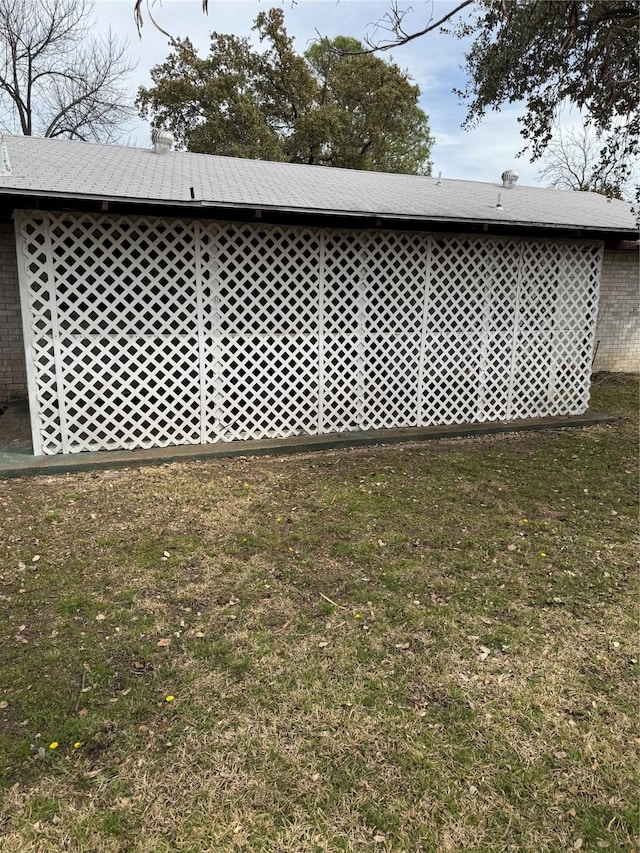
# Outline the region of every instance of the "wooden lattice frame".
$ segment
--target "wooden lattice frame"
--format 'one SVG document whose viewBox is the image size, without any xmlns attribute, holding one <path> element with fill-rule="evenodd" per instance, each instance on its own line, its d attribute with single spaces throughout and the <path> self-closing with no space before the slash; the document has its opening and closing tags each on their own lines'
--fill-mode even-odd
<svg viewBox="0 0 640 853">
<path fill-rule="evenodd" d="M 371 429 L 505 420 L 583 413 L 587 406 L 602 254 L 601 244 L 481 236 L 317 229 L 175 219 L 31 211 L 15 214 L 35 452 L 51 454 L 93 450 L 129 449 Z"/>
</svg>

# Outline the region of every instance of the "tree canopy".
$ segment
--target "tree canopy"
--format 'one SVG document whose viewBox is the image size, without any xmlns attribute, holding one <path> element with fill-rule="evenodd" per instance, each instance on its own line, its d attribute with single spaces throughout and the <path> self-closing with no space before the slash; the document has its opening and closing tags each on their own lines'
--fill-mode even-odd
<svg viewBox="0 0 640 853">
<path fill-rule="evenodd" d="M 285 28 L 283 11 L 275 7 L 258 15 L 254 28 L 264 49 L 253 49 L 248 39 L 213 32 L 208 56 L 201 58 L 188 38 L 171 40 L 172 50 L 166 61 L 150 70 L 154 86 L 139 89 L 137 104 L 142 117 L 150 119 L 153 126 L 172 130 L 179 145 L 194 152 L 393 172 L 429 173 L 432 142 L 427 117 L 418 105 L 419 89 L 397 65 L 372 55 L 363 54 L 360 41 L 343 36 L 313 44 L 303 56 L 297 53 Z"/>
<path fill-rule="evenodd" d="M 111 141 L 119 136 L 123 127 L 135 112 L 125 82 L 134 65 L 126 59 L 127 44 L 118 41 L 111 32 L 101 38 L 92 38 L 92 4 L 86 0 L 0 0 L 0 125 L 11 132 L 25 135 L 60 136 L 97 141 Z"/>
<path fill-rule="evenodd" d="M 552 139 L 554 124 L 562 108 L 569 104 L 579 110 L 586 126 L 593 129 L 600 142 L 600 163 L 596 170 L 606 176 L 606 181 L 614 184 L 624 182 L 638 152 L 639 122 L 639 0 L 597 0 L 486 0 L 476 4 L 476 15 L 458 26 L 458 35 L 474 37 L 467 58 L 468 84 L 461 94 L 469 102 L 466 125 L 474 124 L 489 110 L 499 110 L 504 104 L 523 101 L 526 110 L 520 119 L 522 135 L 530 146 L 533 160 L 538 158 Z M 611 162 L 617 164 L 615 177 L 611 172 Z"/>
<path fill-rule="evenodd" d="M 348 52 L 374 55 L 440 31 L 472 40 L 466 56 L 467 84 L 459 94 L 469 105 L 465 127 L 473 126 L 489 110 L 499 110 L 507 103 L 524 102 L 520 128 L 533 159 L 539 158 L 552 139 L 554 123 L 567 105 L 580 111 L 587 132 L 592 131 L 599 142 L 599 160 L 593 180 L 620 187 L 628 178 L 639 149 L 639 42 L 640 0 L 462 0 L 443 12 L 442 5 L 426 4 L 431 14 L 418 29 L 408 28 L 410 7 L 391 0 L 389 10 L 373 27 L 373 35 L 364 37 L 364 46 L 351 44 Z M 142 23 L 141 0 L 135 0 L 138 28 Z M 202 1 L 203 12 L 207 12 L 207 0 Z M 611 171 L 611 162 L 615 163 L 615 175 Z"/>
</svg>

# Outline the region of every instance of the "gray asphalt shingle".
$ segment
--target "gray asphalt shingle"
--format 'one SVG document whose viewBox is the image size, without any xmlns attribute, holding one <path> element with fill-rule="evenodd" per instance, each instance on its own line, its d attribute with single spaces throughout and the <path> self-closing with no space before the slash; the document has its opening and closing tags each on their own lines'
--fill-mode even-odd
<svg viewBox="0 0 640 853">
<path fill-rule="evenodd" d="M 573 193 L 519 185 L 505 190 L 498 179 L 495 184 L 443 178 L 440 187 L 436 178 L 338 169 L 316 166 L 249 160 L 172 151 L 162 155 L 147 149 L 64 140 L 9 136 L 4 139 L 11 167 L 11 174 L 0 175 L 0 194 L 19 194 L 184 205 L 255 208 L 406 219 L 421 221 L 481 222 L 634 232 L 636 225 L 630 204 L 591 193 Z M 503 209 L 496 208 L 499 192 Z M 196 199 L 191 201 L 191 187 Z"/>
</svg>

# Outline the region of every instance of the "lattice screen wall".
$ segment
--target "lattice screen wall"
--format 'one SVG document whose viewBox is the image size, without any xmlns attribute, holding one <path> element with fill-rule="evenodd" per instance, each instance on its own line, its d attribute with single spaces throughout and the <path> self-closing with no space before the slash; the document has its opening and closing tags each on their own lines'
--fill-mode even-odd
<svg viewBox="0 0 640 853">
<path fill-rule="evenodd" d="M 173 219 L 25 212 L 15 216 L 36 453 L 142 448 L 358 430 L 489 421 L 577 413 L 586 410 L 602 251 L 590 243 L 374 231 L 338 231 Z"/>
</svg>

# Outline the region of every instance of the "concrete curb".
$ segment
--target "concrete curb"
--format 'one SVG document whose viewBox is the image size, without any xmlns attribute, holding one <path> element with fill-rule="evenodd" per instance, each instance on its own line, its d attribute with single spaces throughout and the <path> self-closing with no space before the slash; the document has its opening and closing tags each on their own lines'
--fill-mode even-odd
<svg viewBox="0 0 640 853">
<path fill-rule="evenodd" d="M 434 427 L 358 431 L 316 436 L 298 436 L 290 438 L 184 446 L 127 451 L 100 451 L 51 456 L 33 456 L 22 453 L 0 452 L 0 478 L 11 478 L 27 476 L 60 474 L 126 467 L 133 467 L 239 456 L 304 453 L 324 450 L 412 442 L 419 442 L 446 438 L 480 436 L 515 432 L 585 427 L 615 422 L 618 418 L 593 412 L 588 412 L 579 416 L 526 419 L 516 421 Z"/>
</svg>

